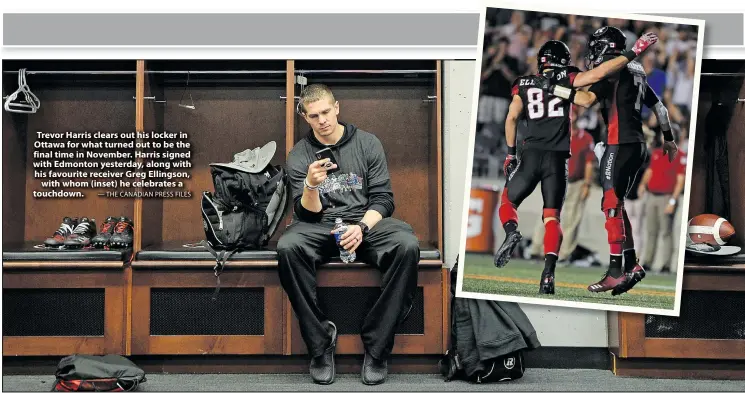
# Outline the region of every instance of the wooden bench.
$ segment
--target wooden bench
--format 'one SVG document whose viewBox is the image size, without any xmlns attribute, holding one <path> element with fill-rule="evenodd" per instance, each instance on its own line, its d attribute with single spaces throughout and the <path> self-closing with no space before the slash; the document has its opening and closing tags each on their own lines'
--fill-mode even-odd
<svg viewBox="0 0 745 393">
<path fill-rule="evenodd" d="M 244 60 L 182 61 L 73 61 L 64 65 L 69 70 L 130 71 L 132 75 L 112 73 L 85 75 L 35 74 L 30 87 L 41 99 L 43 109 L 33 115 L 5 114 L 3 118 L 4 187 L 18 191 L 4 197 L 3 287 L 5 303 L 22 299 L 45 299 L 26 306 L 4 307 L 5 324 L 14 323 L 12 335 L 4 335 L 3 356 L 25 357 L 117 353 L 134 356 L 143 362 L 177 358 L 182 370 L 205 372 L 223 370 L 215 365 L 229 357 L 250 357 L 260 372 L 287 371 L 282 366 L 297 361 L 298 370 L 307 369 L 305 350 L 289 303 L 279 283 L 274 252 L 251 252 L 233 256 L 221 276 L 222 287 L 218 300 L 210 301 L 216 282 L 213 272 L 214 260 L 205 250 L 185 249 L 182 244 L 204 239 L 198 204 L 199 192 L 213 189 L 209 163 L 230 161 L 234 153 L 273 141 L 279 146 L 271 164 L 285 166 L 288 152 L 310 129 L 295 111 L 298 92 L 295 75 L 305 74 L 309 83 L 327 83 L 342 106 L 341 119 L 377 135 L 385 148 L 396 205 L 394 216 L 411 224 L 422 245 L 417 304 L 399 333 L 393 353 L 405 356 L 437 356 L 445 351 L 448 322 L 448 275 L 442 259 L 442 69 L 439 61 L 248 61 Z M 185 132 L 191 145 L 190 176 L 186 183 L 192 198 L 107 198 L 96 195 L 106 189 L 79 189 L 88 195 L 80 200 L 34 198 L 31 192 L 41 189 L 42 179 L 34 177 L 33 154 L 37 129 L 51 132 L 82 131 L 129 132 L 134 131 Z M 319 300 L 340 329 L 339 356 L 360 356 L 362 349 L 358 334 L 360 315 L 379 290 L 379 273 L 363 263 L 345 264 L 332 262 L 319 268 Z M 96 218 L 98 225 L 109 215 L 130 217 L 134 223 L 134 243 L 129 253 L 56 251 L 46 256 L 27 246 L 52 235 L 63 216 Z M 88 330 L 64 331 L 69 323 L 52 324 L 41 319 L 77 312 L 82 319 L 95 317 Z M 4 70 L 42 70 L 60 67 L 58 62 L 32 61 L 3 61 Z M 188 70 L 193 70 L 188 88 L 197 109 L 179 108 Z M 35 336 L 18 336 L 37 327 L 47 328 Z M 55 297 L 69 301 L 57 309 L 52 309 Z M 429 372 L 437 362 L 425 361 Z M 408 72 L 379 72 L 394 68 Z"/>
<path fill-rule="evenodd" d="M 147 248 L 139 252 L 133 262 L 133 302 L 139 306 L 132 311 L 132 354 L 304 354 L 305 350 L 291 306 L 280 285 L 275 251 L 248 251 L 234 254 L 220 276 L 221 288 L 216 302 L 211 300 L 216 284 L 214 257 L 204 249 L 184 247 L 176 242 Z M 379 293 L 380 277 L 374 268 L 360 262 L 344 264 L 337 259 L 320 267 L 318 272 L 319 302 L 329 317 L 336 322 L 340 332 L 338 353 L 363 353 L 358 333 L 366 310 Z M 438 250 L 422 248 L 418 291 L 411 315 L 403 326 L 394 351 L 412 354 L 442 353 L 442 313 L 443 284 L 442 263 Z"/>
<path fill-rule="evenodd" d="M 34 243 L 5 245 L 2 255 L 3 261 L 3 356 L 68 355 L 74 353 L 125 353 L 125 336 L 127 293 L 128 286 L 125 275 L 125 261 L 129 258 L 126 251 L 85 251 L 59 250 L 51 251 L 34 248 Z"/>
<path fill-rule="evenodd" d="M 716 265 L 704 258 L 688 258 L 685 263 L 680 317 L 673 317 L 623 313 L 613 314 L 609 321 L 609 335 L 611 352 L 614 357 L 614 371 L 617 375 L 665 378 L 745 379 L 745 317 L 741 311 L 741 306 L 745 301 L 745 254 L 718 259 Z"/>
<path fill-rule="evenodd" d="M 135 255 L 120 251 L 51 251 L 35 249 L 29 244 L 3 251 L 4 320 L 4 356 L 65 356 L 72 353 L 102 354 L 117 353 L 136 356 L 189 355 L 300 355 L 302 359 L 307 353 L 291 306 L 279 282 L 276 253 L 272 250 L 250 251 L 234 254 L 220 276 L 221 288 L 216 302 L 211 300 L 216 284 L 213 256 L 202 248 L 186 248 L 181 244 L 173 242 L 143 249 Z M 393 355 L 425 356 L 432 362 L 427 370 L 434 366 L 433 357 L 444 352 L 447 341 L 449 276 L 443 266 L 439 251 L 422 243 L 420 255 L 418 287 L 412 312 L 397 333 Z M 327 314 L 339 327 L 340 335 L 337 350 L 338 355 L 360 355 L 363 349 L 359 334 L 362 320 L 379 293 L 380 276 L 376 269 L 361 262 L 343 264 L 337 258 L 318 268 L 318 299 Z"/>
</svg>

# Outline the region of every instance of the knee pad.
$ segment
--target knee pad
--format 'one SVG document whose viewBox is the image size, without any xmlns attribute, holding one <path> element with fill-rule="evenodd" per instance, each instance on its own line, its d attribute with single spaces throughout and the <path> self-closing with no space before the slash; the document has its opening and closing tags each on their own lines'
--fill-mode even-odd
<svg viewBox="0 0 745 393">
<path fill-rule="evenodd" d="M 553 254 L 558 255 L 559 250 L 563 239 L 563 232 L 560 223 L 557 219 L 551 219 L 544 223 L 545 228 L 544 241 L 544 254 Z"/>
<path fill-rule="evenodd" d="M 623 214 L 624 205 L 617 197 L 614 189 L 610 189 L 605 191 L 603 196 L 602 207 L 604 213 L 606 217 L 605 227 L 608 235 L 608 240 L 609 244 L 614 244 L 623 243 L 625 240 L 625 232 Z"/>
<path fill-rule="evenodd" d="M 624 225 L 624 221 L 620 209 L 613 208 L 605 211 L 606 215 L 606 221 L 605 226 L 608 236 L 608 240 L 609 244 L 619 243 L 623 243 L 625 240 Z"/>
<path fill-rule="evenodd" d="M 621 203 L 617 197 L 614 189 L 604 191 L 602 199 L 602 211 L 606 212 L 612 209 L 618 209 L 618 216 L 622 215 L 621 214 L 620 207 Z"/>
<path fill-rule="evenodd" d="M 501 201 L 498 213 L 502 225 L 504 226 L 508 221 L 513 221 L 517 224 L 518 218 L 516 207 L 509 199 L 507 193 L 508 189 L 505 187 L 501 195 Z"/>
</svg>

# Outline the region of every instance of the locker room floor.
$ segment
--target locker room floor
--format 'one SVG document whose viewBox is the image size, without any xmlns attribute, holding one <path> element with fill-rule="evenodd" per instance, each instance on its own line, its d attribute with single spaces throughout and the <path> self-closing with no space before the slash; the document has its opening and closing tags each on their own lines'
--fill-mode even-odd
<svg viewBox="0 0 745 393">
<path fill-rule="evenodd" d="M 359 374 L 338 374 L 335 384 L 327 386 L 313 384 L 308 374 L 147 374 L 147 381 L 140 386 L 137 391 L 366 391 L 370 390 L 385 391 L 600 391 L 742 391 L 743 381 L 660 379 L 617 377 L 607 370 L 567 369 L 528 369 L 522 379 L 506 383 L 477 385 L 459 381 L 445 383 L 440 375 L 432 374 L 391 374 L 385 384 L 376 386 L 362 385 Z M 53 376 L 33 376 L 16 375 L 3 377 L 3 391 L 50 391 L 54 380 Z"/>
</svg>

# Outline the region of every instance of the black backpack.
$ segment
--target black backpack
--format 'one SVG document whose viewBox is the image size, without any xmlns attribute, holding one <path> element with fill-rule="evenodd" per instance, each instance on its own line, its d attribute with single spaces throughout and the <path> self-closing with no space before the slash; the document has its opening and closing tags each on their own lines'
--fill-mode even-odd
<svg viewBox="0 0 745 393">
<path fill-rule="evenodd" d="M 289 197 L 288 188 L 288 180 L 285 172 L 281 167 L 268 164 L 260 169 L 243 170 L 242 164 L 210 164 L 215 193 L 207 191 L 202 193 L 201 210 L 206 239 L 205 246 L 216 259 L 215 274 L 217 278 L 217 286 L 213 299 L 217 296 L 220 286 L 219 276 L 228 260 L 234 253 L 246 250 L 258 250 L 264 248 L 277 229 L 284 216 Z"/>
<path fill-rule="evenodd" d="M 128 359 L 118 355 L 95 356 L 87 355 L 72 355 L 64 358 L 59 362 L 55 375 L 56 379 L 52 391 L 131 391 L 136 389 L 140 383 L 146 382 L 145 372 Z"/>
<path fill-rule="evenodd" d="M 455 298 L 456 289 L 458 262 L 456 257 L 456 263 L 451 272 L 451 304 L 450 339 L 449 348 L 438 363 L 440 371 L 446 382 L 454 380 L 462 380 L 474 383 L 483 383 L 500 382 L 519 379 L 524 375 L 525 369 L 522 348 L 500 356 L 490 357 L 480 353 L 476 344 L 480 342 L 479 337 L 475 337 L 476 332 L 472 323 L 472 318 L 468 311 L 467 302 L 476 302 L 486 305 L 489 300 Z M 468 337 L 468 343 L 458 341 L 458 337 L 463 338 Z"/>
</svg>

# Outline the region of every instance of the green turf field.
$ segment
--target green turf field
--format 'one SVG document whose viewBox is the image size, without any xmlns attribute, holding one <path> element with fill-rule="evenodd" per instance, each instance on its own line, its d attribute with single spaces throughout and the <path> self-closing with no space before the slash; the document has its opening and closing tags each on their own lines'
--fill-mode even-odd
<svg viewBox="0 0 745 393">
<path fill-rule="evenodd" d="M 588 302 L 633 307 L 664 309 L 674 309 L 676 275 L 657 275 L 648 273 L 646 277 L 630 291 L 618 296 L 612 296 L 610 291 L 599 293 L 588 292 L 587 286 L 600 280 L 605 271 L 605 267 L 577 267 L 557 265 L 555 273 L 555 295 L 542 295 L 538 294 L 540 276 L 544 266 L 543 262 L 512 258 L 504 268 L 495 268 L 492 255 L 466 253 L 464 264 L 463 291 L 470 292 L 566 301 Z"/>
</svg>

